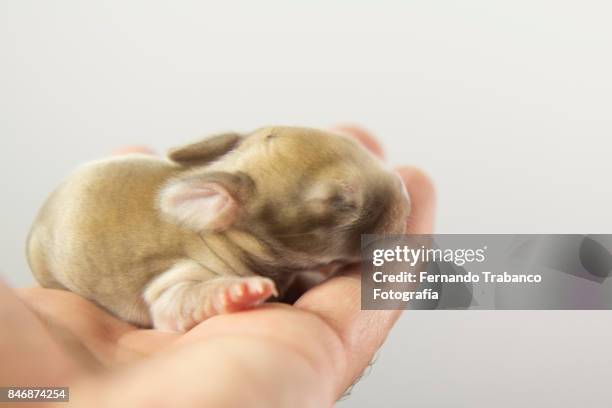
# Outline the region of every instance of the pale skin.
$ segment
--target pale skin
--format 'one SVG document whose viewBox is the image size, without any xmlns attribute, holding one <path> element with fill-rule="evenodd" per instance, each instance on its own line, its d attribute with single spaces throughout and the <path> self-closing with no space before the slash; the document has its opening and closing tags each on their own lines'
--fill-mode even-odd
<svg viewBox="0 0 612 408">
<path fill-rule="evenodd" d="M 71 405 L 87 407 L 125 406 L 136 407 L 218 407 L 330 407 L 356 381 L 370 362 L 400 315 L 399 311 L 360 311 L 360 283 L 358 266 L 350 266 L 340 274 L 305 292 L 294 305 L 271 303 L 250 310 L 216 316 L 201 323 L 185 334 L 139 329 L 115 318 L 81 297 L 70 292 L 39 288 L 31 288 L 14 291 L 0 282 L 0 360 L 4 363 L 0 373 L 0 385 L 45 385 L 70 386 Z M 433 228 L 435 199 L 434 189 L 428 177 L 413 167 L 401 167 L 397 170 L 404 180 L 412 200 L 412 212 L 407 222 L 409 233 L 431 233 Z M 335 129 L 358 139 L 373 152 L 382 157 L 382 150 L 373 137 L 361 129 L 352 126 Z"/>
</svg>

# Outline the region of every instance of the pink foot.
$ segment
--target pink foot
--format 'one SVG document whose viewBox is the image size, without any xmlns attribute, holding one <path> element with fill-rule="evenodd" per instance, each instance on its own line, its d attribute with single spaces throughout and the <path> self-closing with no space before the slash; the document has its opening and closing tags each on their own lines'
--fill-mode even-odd
<svg viewBox="0 0 612 408">
<path fill-rule="evenodd" d="M 229 280 L 222 285 L 218 287 L 212 296 L 212 304 L 217 313 L 228 313 L 252 308 L 261 304 L 272 296 L 279 296 L 273 281 L 267 278 L 261 277 L 249 277 L 247 278 L 237 278 Z"/>
</svg>

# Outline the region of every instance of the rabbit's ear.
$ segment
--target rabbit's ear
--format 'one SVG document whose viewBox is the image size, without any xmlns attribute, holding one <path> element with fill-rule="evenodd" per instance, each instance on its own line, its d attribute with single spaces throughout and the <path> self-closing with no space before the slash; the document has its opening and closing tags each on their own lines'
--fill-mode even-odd
<svg viewBox="0 0 612 408">
<path fill-rule="evenodd" d="M 212 172 L 201 174 L 191 175 L 184 178 L 172 180 L 163 187 L 159 196 L 159 207 L 163 213 L 176 223 L 197 232 L 208 231 L 220 232 L 232 226 L 239 216 L 244 205 L 254 193 L 255 189 L 253 180 L 244 173 Z"/>
<path fill-rule="evenodd" d="M 187 165 L 193 165 L 206 163 L 215 160 L 224 155 L 236 147 L 244 137 L 240 134 L 236 133 L 225 133 L 208 137 L 202 140 L 183 146 L 170 149 L 167 155 L 169 159 L 180 164 Z"/>
</svg>

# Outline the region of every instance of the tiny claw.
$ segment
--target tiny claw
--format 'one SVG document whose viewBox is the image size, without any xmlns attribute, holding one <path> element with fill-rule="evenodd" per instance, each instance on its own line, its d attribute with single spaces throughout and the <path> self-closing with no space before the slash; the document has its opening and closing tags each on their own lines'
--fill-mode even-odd
<svg viewBox="0 0 612 408">
<path fill-rule="evenodd" d="M 245 292 L 245 285 L 244 283 L 240 283 L 233 287 L 234 300 L 235 298 L 236 300 L 241 297 L 244 296 Z"/>
<path fill-rule="evenodd" d="M 249 290 L 255 294 L 263 294 L 264 292 L 263 284 L 262 284 L 261 280 L 257 279 L 258 280 L 251 280 L 248 282 Z"/>
<path fill-rule="evenodd" d="M 228 291 L 226 288 L 222 293 L 220 297 L 220 302 L 223 309 L 225 309 L 227 306 L 229 302 L 229 296 Z"/>
</svg>

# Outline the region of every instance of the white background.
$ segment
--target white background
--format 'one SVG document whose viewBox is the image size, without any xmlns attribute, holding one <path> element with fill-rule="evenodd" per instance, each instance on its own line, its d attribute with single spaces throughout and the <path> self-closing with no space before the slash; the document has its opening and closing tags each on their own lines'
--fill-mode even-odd
<svg viewBox="0 0 612 408">
<path fill-rule="evenodd" d="M 0 274 L 14 286 L 33 284 L 24 257 L 24 241 L 33 216 L 46 195 L 76 164 L 108 154 L 116 147 L 137 142 L 162 150 L 205 134 L 230 129 L 246 131 L 266 124 L 289 124 L 325 127 L 340 122 L 358 122 L 375 132 L 384 143 L 392 164 L 408 163 L 422 166 L 436 181 L 439 199 L 437 232 L 452 233 L 601 233 L 612 232 L 611 144 L 612 130 L 612 4 L 607 1 L 370 1 L 252 2 L 54 1 L 0 0 L 0 187 L 1 191 Z M 456 407 L 519 406 L 608 407 L 612 398 L 608 380 L 612 377 L 611 312 L 406 312 L 382 350 L 373 370 L 340 407 L 452 406 Z"/>
</svg>

